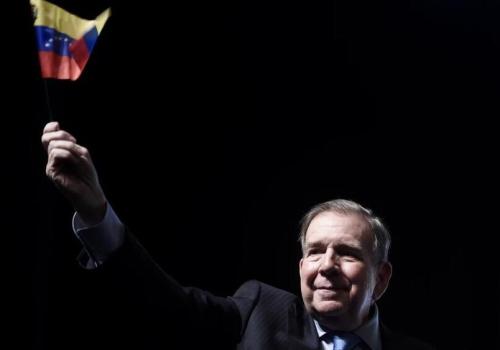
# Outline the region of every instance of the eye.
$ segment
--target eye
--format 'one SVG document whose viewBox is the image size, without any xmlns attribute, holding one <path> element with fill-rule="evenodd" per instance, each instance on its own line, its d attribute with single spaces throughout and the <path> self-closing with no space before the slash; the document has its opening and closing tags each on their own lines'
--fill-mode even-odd
<svg viewBox="0 0 500 350">
<path fill-rule="evenodd" d="M 361 253 L 353 250 L 341 250 L 343 251 L 338 251 L 338 255 L 344 260 L 349 261 L 360 261 L 362 260 L 362 256 Z"/>
<path fill-rule="evenodd" d="M 350 262 L 358 261 L 361 260 L 356 257 L 351 255 L 342 255 L 341 258 L 342 260 Z"/>
<path fill-rule="evenodd" d="M 316 248 L 311 248 L 307 250 L 307 252 L 306 257 L 310 259 L 310 260 L 319 259 L 322 254 L 323 254 L 323 250 L 319 248 L 315 247 Z"/>
</svg>

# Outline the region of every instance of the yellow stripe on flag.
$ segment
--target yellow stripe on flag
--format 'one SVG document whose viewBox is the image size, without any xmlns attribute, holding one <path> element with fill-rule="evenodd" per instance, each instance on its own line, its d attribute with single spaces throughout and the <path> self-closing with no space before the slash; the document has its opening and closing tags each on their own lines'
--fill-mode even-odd
<svg viewBox="0 0 500 350">
<path fill-rule="evenodd" d="M 34 7 L 36 19 L 34 25 L 37 26 L 46 26 L 52 28 L 69 36 L 74 39 L 79 39 L 92 28 L 95 26 L 100 33 L 111 12 L 109 8 L 104 11 L 94 20 L 89 20 L 81 18 L 66 11 L 58 6 L 44 0 L 30 0 L 31 5 Z"/>
</svg>

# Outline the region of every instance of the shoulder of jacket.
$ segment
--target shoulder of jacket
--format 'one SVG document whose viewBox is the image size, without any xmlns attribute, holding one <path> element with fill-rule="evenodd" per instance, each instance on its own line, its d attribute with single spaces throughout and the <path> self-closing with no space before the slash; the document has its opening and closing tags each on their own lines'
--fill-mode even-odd
<svg viewBox="0 0 500 350">
<path fill-rule="evenodd" d="M 269 296 L 279 296 L 280 298 L 295 299 L 298 297 L 295 294 L 279 288 L 273 286 L 257 280 L 249 280 L 242 284 L 238 289 L 234 295 L 234 297 L 250 297 L 254 298 L 259 297 L 264 295 Z"/>
</svg>

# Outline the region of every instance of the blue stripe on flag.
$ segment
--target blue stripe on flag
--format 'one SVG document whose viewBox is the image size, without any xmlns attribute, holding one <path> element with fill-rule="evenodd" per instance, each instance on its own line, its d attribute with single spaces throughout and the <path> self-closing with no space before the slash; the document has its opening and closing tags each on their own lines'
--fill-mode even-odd
<svg viewBox="0 0 500 350">
<path fill-rule="evenodd" d="M 61 56 L 71 56 L 69 49 L 70 44 L 74 41 L 72 38 L 65 34 L 61 33 L 55 29 L 43 26 L 35 26 L 35 30 L 38 47 L 40 51 L 51 51 Z"/>
</svg>

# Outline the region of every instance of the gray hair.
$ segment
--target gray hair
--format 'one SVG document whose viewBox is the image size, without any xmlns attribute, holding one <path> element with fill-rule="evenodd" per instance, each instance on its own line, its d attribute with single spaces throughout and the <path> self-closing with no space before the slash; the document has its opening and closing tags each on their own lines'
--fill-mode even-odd
<svg viewBox="0 0 500 350">
<path fill-rule="evenodd" d="M 373 234 L 374 238 L 374 245 L 373 250 L 376 263 L 380 263 L 388 260 L 389 249 L 391 242 L 391 237 L 389 231 L 383 223 L 381 219 L 373 214 L 372 210 L 368 209 L 353 201 L 342 199 L 333 200 L 318 204 L 309 210 L 303 217 L 300 222 L 300 233 L 299 238 L 302 248 L 303 254 L 305 250 L 306 233 L 311 221 L 319 214 L 323 212 L 333 212 L 344 215 L 355 214 L 361 215 L 365 219 L 369 226 L 370 230 Z"/>
</svg>

